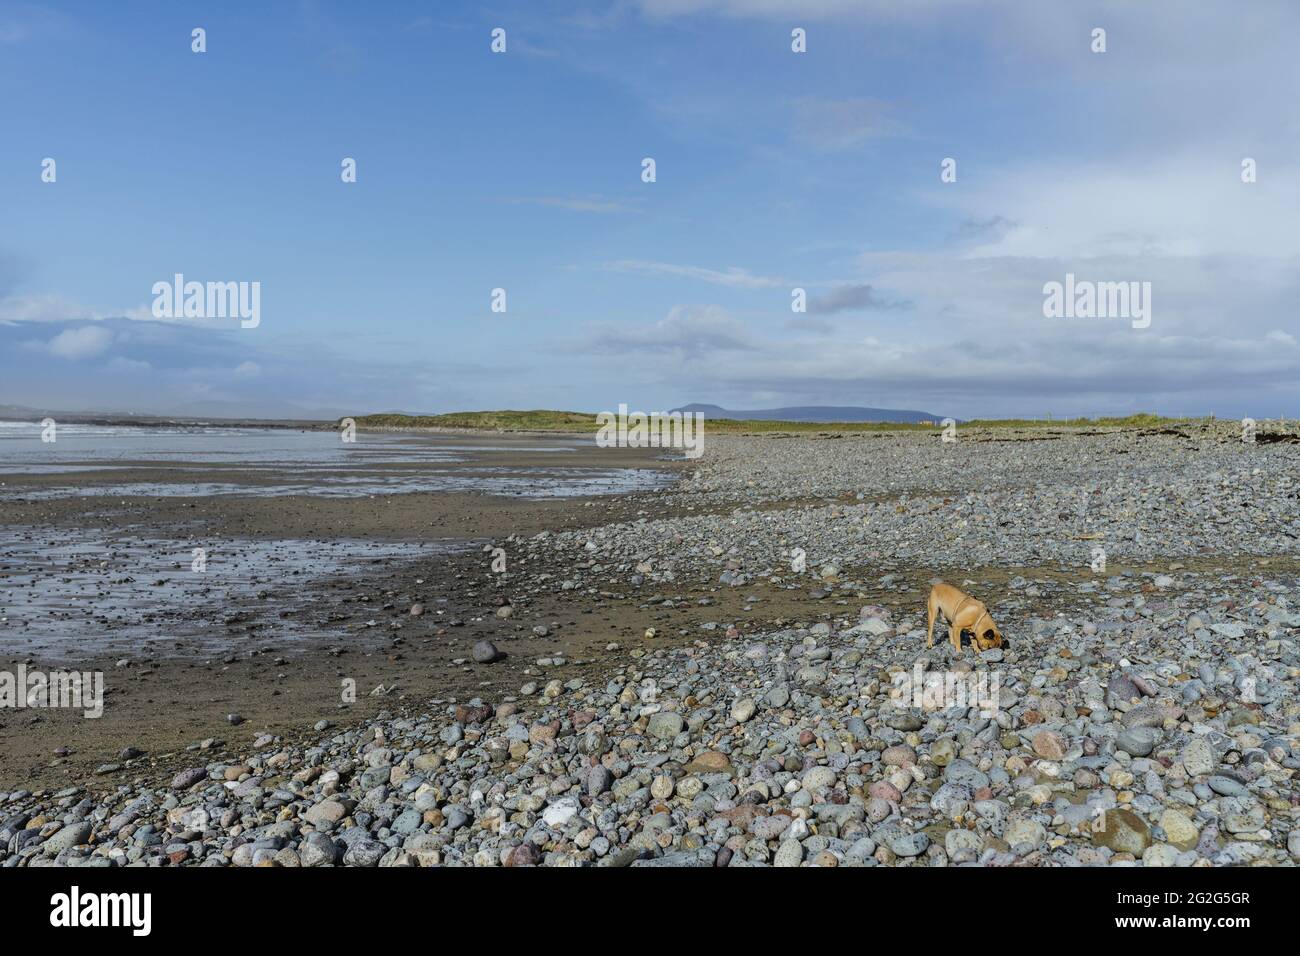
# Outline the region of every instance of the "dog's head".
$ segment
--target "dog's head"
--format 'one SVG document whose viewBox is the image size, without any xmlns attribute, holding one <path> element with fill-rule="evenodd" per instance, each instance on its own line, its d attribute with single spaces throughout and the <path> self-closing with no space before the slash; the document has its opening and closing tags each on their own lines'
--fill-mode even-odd
<svg viewBox="0 0 1300 956">
<path fill-rule="evenodd" d="M 973 639 L 980 652 L 993 648 L 1000 648 L 1002 644 L 1002 636 L 999 630 L 991 620 L 986 618 L 985 621 L 980 622 L 980 629 L 973 634 Z"/>
</svg>

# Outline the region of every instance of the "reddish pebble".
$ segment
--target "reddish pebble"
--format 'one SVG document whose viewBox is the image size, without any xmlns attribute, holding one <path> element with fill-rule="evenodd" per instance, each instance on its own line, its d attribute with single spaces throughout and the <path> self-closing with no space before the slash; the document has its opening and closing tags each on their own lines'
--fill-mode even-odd
<svg viewBox="0 0 1300 956">
<path fill-rule="evenodd" d="M 532 841 L 527 841 L 511 851 L 504 865 L 510 867 L 534 866 L 541 861 L 541 853 Z"/>
<path fill-rule="evenodd" d="M 899 802 L 902 798 L 902 794 L 900 790 L 891 783 L 887 781 L 878 781 L 870 786 L 869 793 L 872 797 L 892 802 Z"/>
</svg>

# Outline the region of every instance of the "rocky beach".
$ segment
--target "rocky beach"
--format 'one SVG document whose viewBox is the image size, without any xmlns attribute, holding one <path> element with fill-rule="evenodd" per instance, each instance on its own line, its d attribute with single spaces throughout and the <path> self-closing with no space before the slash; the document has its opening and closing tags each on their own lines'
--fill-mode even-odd
<svg viewBox="0 0 1300 956">
<path fill-rule="evenodd" d="M 689 463 L 646 450 L 582 448 L 574 466 L 659 472 L 662 478 L 614 494 L 488 495 L 455 489 L 315 498 L 294 494 L 119 496 L 132 475 L 101 473 L 112 496 L 38 495 L 57 475 L 6 486 L 6 554 L 0 557 L 6 667 L 53 665 L 33 636 L 57 609 L 10 598 L 11 588 L 41 591 L 39 575 L 18 554 L 32 536 L 100 526 L 135 536 L 85 593 L 109 594 L 152 541 L 221 542 L 313 557 L 286 570 L 268 562 L 230 607 L 222 591 L 193 625 L 195 594 L 171 591 L 136 616 L 72 619 L 123 641 L 62 658 L 106 673 L 105 717 L 22 709 L 0 712 L 0 863 L 4 866 L 1048 866 L 1294 866 L 1300 856 L 1300 427 L 1263 421 L 1250 444 L 1235 423 L 1200 422 L 1157 428 L 960 428 L 950 443 L 936 431 L 709 434 L 703 457 Z M 925 594 L 941 578 L 985 602 L 1007 641 L 991 651 L 926 642 Z M 936 679 L 990 690 L 976 701 L 920 693 Z"/>
</svg>

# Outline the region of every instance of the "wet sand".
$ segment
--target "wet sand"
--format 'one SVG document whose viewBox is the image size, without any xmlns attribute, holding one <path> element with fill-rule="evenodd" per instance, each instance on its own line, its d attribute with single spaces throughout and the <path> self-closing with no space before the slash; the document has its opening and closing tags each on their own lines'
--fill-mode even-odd
<svg viewBox="0 0 1300 956">
<path fill-rule="evenodd" d="M 0 530 L 0 669 L 67 669 L 104 672 L 104 716 L 87 720 L 78 709 L 0 708 L 0 787 L 56 787 L 86 780 L 130 746 L 146 754 L 112 774 L 134 773 L 203 741 L 266 731 L 293 736 L 322 718 L 343 723 L 378 711 L 470 691 L 483 677 L 456 663 L 479 638 L 523 633 L 506 660 L 490 671 L 492 684 L 517 686 L 527 660 L 559 650 L 576 663 L 587 633 L 603 632 L 615 622 L 561 609 L 530 607 L 527 596 L 510 594 L 509 576 L 493 575 L 483 542 L 624 520 L 654 506 L 656 494 L 534 497 L 557 479 L 622 469 L 654 470 L 667 482 L 686 464 L 665 459 L 657 449 L 600 449 L 591 444 L 560 453 L 536 450 L 545 437 L 454 435 L 464 462 L 397 466 L 418 475 L 436 471 L 472 477 L 486 470 L 524 475 L 510 494 L 423 492 L 347 496 L 231 494 L 122 497 L 95 494 L 96 486 L 188 484 L 230 479 L 233 468 L 171 467 L 152 462 L 114 462 L 114 468 L 63 473 L 6 475 Z M 279 481 L 279 477 L 245 469 L 235 476 L 240 484 Z M 531 626 L 544 618 L 555 621 L 551 638 L 532 640 Z M 511 600 L 519 614 L 508 622 L 495 616 L 497 598 Z M 209 561 L 204 574 L 191 572 L 192 549 L 202 547 Z M 344 680 L 355 681 L 356 702 L 343 705 Z M 409 614 L 414 603 L 427 609 L 421 617 Z"/>
</svg>

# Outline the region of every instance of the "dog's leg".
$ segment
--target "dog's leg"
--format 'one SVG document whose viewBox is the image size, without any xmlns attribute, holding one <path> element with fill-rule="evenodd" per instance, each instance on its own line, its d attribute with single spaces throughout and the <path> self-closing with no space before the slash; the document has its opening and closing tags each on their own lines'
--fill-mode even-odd
<svg viewBox="0 0 1300 956">
<path fill-rule="evenodd" d="M 950 639 L 956 652 L 960 654 L 961 648 L 961 627 L 955 623 L 950 624 Z"/>
<path fill-rule="evenodd" d="M 928 601 L 928 631 L 927 648 L 932 648 L 933 644 L 933 636 L 936 613 L 936 599 L 932 592 Z"/>
</svg>

